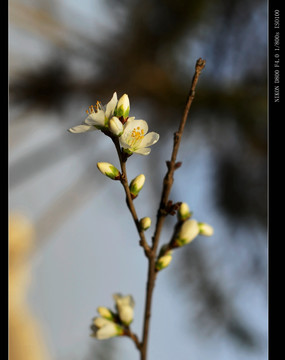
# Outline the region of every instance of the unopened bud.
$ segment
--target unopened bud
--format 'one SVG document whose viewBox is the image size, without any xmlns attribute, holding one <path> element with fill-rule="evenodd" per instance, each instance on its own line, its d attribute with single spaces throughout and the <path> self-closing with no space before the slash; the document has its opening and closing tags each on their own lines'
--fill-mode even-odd
<svg viewBox="0 0 285 360">
<path fill-rule="evenodd" d="M 94 332 L 92 335 L 98 339 L 104 340 L 115 336 L 119 336 L 123 335 L 124 331 L 122 327 L 120 325 L 116 324 L 113 322 L 104 318 L 98 317 L 93 320 L 93 324 L 91 327 Z"/>
<path fill-rule="evenodd" d="M 145 217 L 141 219 L 140 222 L 140 228 L 143 230 L 147 230 L 151 225 L 151 219 L 149 217 Z"/>
<path fill-rule="evenodd" d="M 98 307 L 97 310 L 98 313 L 104 318 L 108 320 L 112 320 L 114 319 L 114 315 L 113 314 L 108 308 L 104 307 Z"/>
<path fill-rule="evenodd" d="M 139 175 L 134 179 L 131 181 L 130 186 L 130 192 L 131 194 L 133 199 L 137 197 L 143 186 L 145 182 L 145 175 L 141 174 L 142 175 Z"/>
<path fill-rule="evenodd" d="M 119 99 L 116 110 L 116 115 L 117 117 L 121 117 L 122 116 L 124 118 L 128 117 L 130 109 L 130 105 L 129 98 L 127 94 L 125 94 Z"/>
<path fill-rule="evenodd" d="M 176 239 L 176 244 L 177 242 L 178 246 L 182 246 L 189 243 L 199 234 L 200 230 L 199 226 L 196 220 L 192 219 L 188 220 L 186 220 L 182 225 Z"/>
<path fill-rule="evenodd" d="M 189 207 L 187 203 L 183 202 L 180 206 L 180 207 L 177 213 L 178 218 L 180 221 L 184 221 L 190 218 L 191 217 L 191 213 Z"/>
<path fill-rule="evenodd" d="M 133 321 L 134 315 L 134 305 L 135 305 L 133 297 L 131 295 L 123 296 L 120 294 L 114 294 L 113 297 L 115 301 L 117 310 L 118 310 L 118 314 L 121 321 L 124 325 L 128 325 Z"/>
<path fill-rule="evenodd" d="M 97 166 L 101 173 L 105 175 L 114 180 L 119 180 L 120 178 L 120 173 L 118 169 L 116 167 L 109 163 L 105 162 L 99 162 L 98 161 Z"/>
<path fill-rule="evenodd" d="M 198 232 L 202 235 L 207 236 L 212 236 L 214 232 L 214 231 L 213 227 L 208 224 L 204 223 L 198 223 L 199 228 L 200 232 Z"/>
<path fill-rule="evenodd" d="M 109 123 L 109 129 L 114 135 L 119 137 L 120 136 L 123 134 L 124 129 L 123 125 L 120 120 L 116 117 L 112 117 Z"/>
<path fill-rule="evenodd" d="M 169 265 L 172 260 L 172 252 L 170 251 L 164 255 L 159 258 L 158 259 L 156 262 L 156 270 L 161 270 L 165 268 Z"/>
</svg>

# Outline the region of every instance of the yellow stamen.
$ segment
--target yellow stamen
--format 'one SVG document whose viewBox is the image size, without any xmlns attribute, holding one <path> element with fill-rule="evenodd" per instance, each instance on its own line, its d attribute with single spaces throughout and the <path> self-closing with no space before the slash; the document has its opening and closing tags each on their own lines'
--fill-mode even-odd
<svg viewBox="0 0 285 360">
<path fill-rule="evenodd" d="M 94 105 L 89 106 L 88 110 L 86 110 L 87 115 L 88 114 L 91 114 L 95 112 L 95 113 L 99 111 L 102 107 L 102 105 L 100 101 L 96 101 L 96 104 Z"/>
<path fill-rule="evenodd" d="M 140 131 L 140 127 L 136 127 L 138 128 L 132 130 L 131 134 L 130 145 L 131 146 L 133 147 L 136 143 L 141 141 L 144 137 L 144 131 L 142 128 Z"/>
</svg>

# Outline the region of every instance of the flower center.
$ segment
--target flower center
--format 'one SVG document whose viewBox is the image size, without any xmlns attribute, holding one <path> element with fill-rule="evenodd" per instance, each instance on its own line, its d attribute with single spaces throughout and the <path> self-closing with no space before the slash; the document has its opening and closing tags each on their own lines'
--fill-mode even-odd
<svg viewBox="0 0 285 360">
<path fill-rule="evenodd" d="M 95 105 L 93 105 L 89 106 L 88 110 L 86 110 L 86 112 L 88 115 L 95 112 L 96 113 L 100 110 L 104 109 L 103 108 L 102 104 L 101 102 L 97 100 Z"/>
<path fill-rule="evenodd" d="M 130 135 L 129 140 L 129 145 L 132 147 L 136 146 L 134 145 L 139 145 L 141 141 L 144 137 L 144 131 L 142 128 L 141 130 L 139 126 L 138 127 L 133 129 Z"/>
</svg>

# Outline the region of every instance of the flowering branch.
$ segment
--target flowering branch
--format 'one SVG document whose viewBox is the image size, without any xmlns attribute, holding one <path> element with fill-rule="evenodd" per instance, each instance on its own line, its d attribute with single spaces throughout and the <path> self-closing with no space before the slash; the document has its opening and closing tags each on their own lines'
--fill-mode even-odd
<svg viewBox="0 0 285 360">
<path fill-rule="evenodd" d="M 145 182 L 145 176 L 140 174 L 129 183 L 127 176 L 126 163 L 129 157 L 136 153 L 142 155 L 148 155 L 151 151 L 150 146 L 156 143 L 159 139 L 159 134 L 152 132 L 148 132 L 148 123 L 144 120 L 135 120 L 135 117 L 129 117 L 130 105 L 128 95 L 124 94 L 118 101 L 116 91 L 109 102 L 104 107 L 98 100 L 95 106 L 90 106 L 86 118 L 82 124 L 69 129 L 70 133 L 82 133 L 96 130 L 100 130 L 104 135 L 110 137 L 115 146 L 120 164 L 120 170 L 111 164 L 104 162 L 97 163 L 98 169 L 106 176 L 113 180 L 120 180 L 126 195 L 126 202 L 135 224 L 140 238 L 140 243 L 148 260 L 148 269 L 142 339 L 141 341 L 130 329 L 130 325 L 133 320 L 134 310 L 134 301 L 131 295 L 123 296 L 119 294 L 114 294 L 115 306 L 115 311 L 100 306 L 97 310 L 100 316 L 95 318 L 91 327 L 93 336 L 99 339 L 105 339 L 116 336 L 127 336 L 133 341 L 140 354 L 141 360 L 146 360 L 153 292 L 157 275 L 159 271 L 167 267 L 171 263 L 173 250 L 189 243 L 200 234 L 206 236 L 212 236 L 213 229 L 210 225 L 194 220 L 187 204 L 180 202 L 173 203 L 169 198 L 174 179 L 174 171 L 181 166 L 181 162 L 176 162 L 178 151 L 190 108 L 195 96 L 195 91 L 199 76 L 205 65 L 205 61 L 200 58 L 196 63 L 195 70 L 185 108 L 178 129 L 174 134 L 171 160 L 166 162 L 167 166 L 167 171 L 163 181 L 163 185 L 159 207 L 157 213 L 156 224 L 151 246 L 146 242 L 145 231 L 151 226 L 151 219 L 147 217 L 139 219 L 133 202 L 138 196 Z M 171 239 L 158 250 L 159 241 L 164 222 L 168 214 L 175 215 L 179 216 Z"/>
</svg>

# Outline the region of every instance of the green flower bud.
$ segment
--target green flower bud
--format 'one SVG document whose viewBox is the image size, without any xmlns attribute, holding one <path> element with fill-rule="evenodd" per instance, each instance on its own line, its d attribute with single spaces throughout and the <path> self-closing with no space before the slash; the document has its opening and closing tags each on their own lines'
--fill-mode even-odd
<svg viewBox="0 0 285 360">
<path fill-rule="evenodd" d="M 176 239 L 176 244 L 177 242 L 178 246 L 182 246 L 187 244 L 191 242 L 200 232 L 200 229 L 198 224 L 196 220 L 192 219 L 188 220 L 186 220 L 182 225 Z"/>
<path fill-rule="evenodd" d="M 114 316 L 112 312 L 112 311 L 105 307 L 99 307 L 98 306 L 97 311 L 101 316 L 102 317 L 108 320 L 114 320 Z"/>
<path fill-rule="evenodd" d="M 119 180 L 120 178 L 120 173 L 118 169 L 116 167 L 109 163 L 105 162 L 99 162 L 98 161 L 97 166 L 101 173 L 105 175 L 114 180 Z"/>
<path fill-rule="evenodd" d="M 202 235 L 207 236 L 212 236 L 214 232 L 214 231 L 213 227 L 205 223 L 198 223 L 199 228 L 200 232 L 198 232 Z"/>
<path fill-rule="evenodd" d="M 143 186 L 145 182 L 145 177 L 142 173 L 141 175 L 139 175 L 134 179 L 131 181 L 130 186 L 129 185 L 131 195 L 133 199 L 137 197 Z"/>
<path fill-rule="evenodd" d="M 122 116 L 124 118 L 128 117 L 130 109 L 130 103 L 129 98 L 127 94 L 124 94 L 119 100 L 117 106 L 115 114 L 117 117 L 121 117 Z"/>
<path fill-rule="evenodd" d="M 159 258 L 158 259 L 156 262 L 156 270 L 161 270 L 165 268 L 169 265 L 172 260 L 172 252 L 170 251 L 164 255 Z"/>
<path fill-rule="evenodd" d="M 183 221 L 184 221 L 190 218 L 191 217 L 191 213 L 189 207 L 187 203 L 183 202 L 180 206 L 180 207 L 177 213 L 178 220 Z"/>
<path fill-rule="evenodd" d="M 151 219 L 149 217 L 145 217 L 141 219 L 140 222 L 140 228 L 143 230 L 147 230 L 151 225 Z"/>
</svg>

